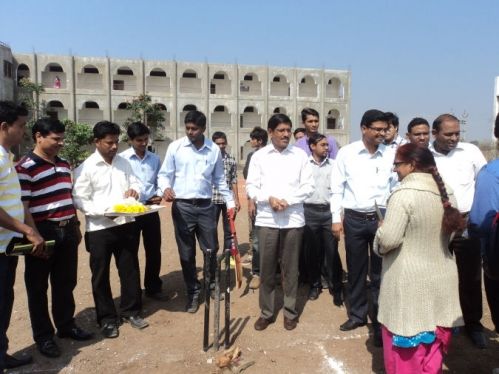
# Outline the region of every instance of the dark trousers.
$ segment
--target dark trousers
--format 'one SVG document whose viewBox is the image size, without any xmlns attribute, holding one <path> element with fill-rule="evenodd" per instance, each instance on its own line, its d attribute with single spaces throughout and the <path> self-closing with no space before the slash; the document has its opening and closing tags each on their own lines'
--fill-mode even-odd
<svg viewBox="0 0 499 374">
<path fill-rule="evenodd" d="M 30 255 L 25 256 L 25 271 L 24 275 L 27 293 L 29 310 L 34 341 L 40 343 L 53 338 L 54 334 L 54 328 L 50 319 L 47 294 L 49 277 L 51 286 L 52 314 L 55 325 L 59 331 L 66 332 L 74 326 L 75 301 L 73 295 L 73 291 L 77 283 L 78 241 L 78 227 L 76 221 L 72 221 L 63 227 L 59 227 L 56 223 L 46 222 L 37 223 L 37 228 L 44 240 L 55 240 L 54 252 L 48 260 Z"/>
<path fill-rule="evenodd" d="M 215 208 L 210 199 L 200 199 L 191 201 L 175 200 L 172 205 L 172 215 L 175 231 L 175 236 L 178 248 L 183 275 L 187 290 L 188 295 L 192 296 L 200 292 L 201 286 L 197 278 L 196 263 L 196 236 L 199 242 L 199 245 L 204 255 L 209 248 L 216 252 L 217 228 L 215 214 Z M 216 266 L 216 256 L 212 256 L 213 260 L 210 267 L 212 278 L 214 281 L 214 274 Z"/>
<path fill-rule="evenodd" d="M 161 230 L 159 213 L 155 213 L 147 214 L 136 218 L 136 224 L 138 229 L 142 234 L 143 243 L 145 252 L 145 264 L 144 287 L 147 294 L 154 294 L 160 292 L 162 288 L 162 281 L 160 277 L 161 261 Z"/>
<path fill-rule="evenodd" d="M 489 307 L 491 314 L 492 321 L 495 327 L 496 332 L 499 332 L 499 280 L 495 280 L 490 278 L 484 273 L 484 282 L 486 295 Z"/>
<path fill-rule="evenodd" d="M 304 207 L 305 223 L 306 222 L 304 234 L 304 247 L 306 266 L 308 269 L 309 282 L 312 287 L 322 288 L 321 276 L 325 279 L 331 291 L 340 291 L 342 288 L 342 265 L 338 250 L 338 242 L 334 237 L 331 230 L 332 220 L 332 216 L 328 205 L 309 204 L 305 204 Z"/>
<path fill-rule="evenodd" d="M 480 239 L 476 238 L 467 239 L 459 237 L 453 240 L 449 246 L 455 253 L 458 272 L 460 304 L 462 309 L 465 326 L 468 331 L 472 331 L 476 330 L 481 331 L 483 327 L 480 321 L 482 317 L 482 296 L 481 281 L 482 271 L 480 245 Z"/>
<path fill-rule="evenodd" d="M 216 223 L 217 227 L 221 213 L 222 215 L 223 228 L 224 244 L 224 249 L 231 249 L 231 237 L 230 225 L 229 220 L 227 214 L 227 204 L 214 204 L 215 209 Z M 216 249 L 218 250 L 219 246 L 218 233 L 216 236 Z"/>
<path fill-rule="evenodd" d="M 353 321 L 363 323 L 367 321 L 368 310 L 370 313 L 370 318 L 373 323 L 377 323 L 378 301 L 380 285 L 382 259 L 373 253 L 373 241 L 378 225 L 378 219 L 371 219 L 361 218 L 354 216 L 346 209 L 343 224 L 344 229 L 349 291 L 347 300 L 350 307 L 349 314 L 349 318 Z M 370 298 L 372 305 L 370 310 L 368 300 Z M 369 286 L 367 286 L 367 277 L 369 274 Z"/>
<path fill-rule="evenodd" d="M 8 340 L 6 332 L 7 332 L 10 322 L 14 299 L 14 287 L 18 257 L 14 256 L 10 257 L 0 252 L 0 372 L 2 372 L 5 367 L 5 358 L 8 348 Z"/>
<path fill-rule="evenodd" d="M 258 227 L 258 235 L 260 254 L 260 276 L 261 284 L 259 290 L 259 304 L 261 311 L 261 317 L 269 320 L 273 320 L 275 316 L 275 305 L 276 271 L 279 264 L 281 269 L 282 284 L 284 295 L 284 316 L 292 320 L 298 318 L 298 313 L 296 309 L 296 303 L 298 284 L 298 271 L 299 253 L 303 237 L 304 228 L 297 228 L 283 229 L 264 227 Z"/>
<path fill-rule="evenodd" d="M 139 236 L 135 222 L 125 224 L 101 230 L 88 232 L 85 235 L 86 247 L 90 254 L 90 266 L 92 273 L 92 289 L 96 310 L 97 322 L 102 325 L 108 322 L 117 322 L 118 316 L 112 295 L 109 275 L 111 258 L 114 254 L 115 261 L 119 276 L 121 289 L 120 312 L 122 316 L 133 316 L 139 313 L 142 305 L 138 256 Z"/>
<path fill-rule="evenodd" d="M 258 228 L 255 224 L 255 220 L 253 218 L 252 223 L 252 229 L 250 233 L 251 238 L 252 238 L 251 242 L 252 254 L 252 268 L 251 273 L 255 276 L 259 276 L 260 274 L 260 256 L 258 236 Z"/>
</svg>

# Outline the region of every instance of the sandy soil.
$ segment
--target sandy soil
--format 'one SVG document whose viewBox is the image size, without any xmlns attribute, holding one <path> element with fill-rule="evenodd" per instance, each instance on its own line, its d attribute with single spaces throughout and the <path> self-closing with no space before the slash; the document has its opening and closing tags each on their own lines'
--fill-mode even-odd
<svg viewBox="0 0 499 374">
<path fill-rule="evenodd" d="M 81 246 L 79 254 L 78 285 L 75 291 L 77 310 L 76 318 L 79 325 L 96 333 L 94 339 L 88 342 L 76 342 L 66 339 L 55 339 L 64 353 L 59 359 L 49 359 L 39 354 L 33 344 L 23 277 L 24 271 L 24 261 L 19 262 L 16 287 L 16 299 L 10 328 L 8 332 L 10 339 L 10 353 L 28 353 L 33 355 L 34 363 L 11 373 L 216 373 L 214 361 L 217 353 L 212 350 L 205 353 L 202 348 L 203 316 L 203 307 L 195 314 L 184 313 L 186 300 L 171 220 L 170 205 L 162 211 L 163 242 L 162 246 L 163 260 L 161 273 L 165 289 L 175 297 L 166 303 L 144 299 L 143 314 L 151 324 L 149 328 L 139 331 L 124 324 L 120 329 L 120 336 L 116 339 L 102 339 L 95 321 L 91 290 L 88 252 Z M 262 332 L 256 332 L 252 326 L 259 314 L 258 303 L 258 292 L 249 291 L 245 278 L 242 288 L 231 293 L 231 342 L 242 349 L 241 363 L 256 361 L 244 373 L 383 373 L 382 350 L 372 346 L 369 327 L 364 327 L 348 333 L 339 332 L 338 326 L 346 320 L 346 309 L 335 307 L 329 294 L 325 291 L 317 301 L 308 301 L 306 297 L 308 290 L 304 285 L 299 291 L 300 322 L 294 331 L 285 331 L 281 312 L 275 323 Z M 445 363 L 445 373 L 491 373 L 493 368 L 499 367 L 499 338 L 492 330 L 489 310 L 485 304 L 483 321 L 489 341 L 489 348 L 485 350 L 475 349 L 464 334 L 457 335 Z M 248 226 L 245 205 L 236 221 L 242 253 L 248 250 Z M 115 301 L 119 302 L 119 285 L 116 268 L 112 265 L 112 282 Z M 142 271 L 144 263 L 143 249 L 140 255 Z M 249 268 L 245 268 L 245 277 L 249 280 Z M 199 271 L 202 256 L 198 255 Z"/>
</svg>

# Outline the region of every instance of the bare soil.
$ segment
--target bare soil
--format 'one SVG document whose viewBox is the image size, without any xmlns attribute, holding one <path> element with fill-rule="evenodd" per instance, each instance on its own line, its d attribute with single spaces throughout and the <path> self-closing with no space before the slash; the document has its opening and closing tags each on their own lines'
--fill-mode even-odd
<svg viewBox="0 0 499 374">
<path fill-rule="evenodd" d="M 10 370 L 14 373 L 216 373 L 214 358 L 221 353 L 211 350 L 204 352 L 202 348 L 203 322 L 203 306 L 195 315 L 184 312 L 186 297 L 172 226 L 170 206 L 161 211 L 163 240 L 162 247 L 163 259 L 161 272 L 165 290 L 173 295 L 173 299 L 166 302 L 159 302 L 144 298 L 143 315 L 151 325 L 142 331 L 137 330 L 126 324 L 120 327 L 120 336 L 116 339 L 103 339 L 96 324 L 90 280 L 89 257 L 82 243 L 79 254 L 78 283 L 75 293 L 77 308 L 76 320 L 79 325 L 95 333 L 95 338 L 88 342 L 76 342 L 66 339 L 56 339 L 64 354 L 58 359 L 50 359 L 40 355 L 33 344 L 24 283 L 24 260 L 19 262 L 15 291 L 16 298 L 9 332 L 11 353 L 21 354 L 28 353 L 33 355 L 34 363 L 17 370 Z M 373 347 L 368 326 L 346 333 L 339 331 L 339 325 L 346 320 L 346 309 L 334 306 L 329 292 L 323 292 L 317 301 L 307 301 L 308 287 L 302 286 L 299 290 L 300 323 L 294 331 L 284 330 L 282 312 L 277 317 L 277 321 L 262 332 L 255 331 L 253 325 L 259 315 L 258 293 L 248 289 L 249 269 L 245 267 L 243 286 L 231 292 L 231 343 L 242 349 L 241 364 L 251 361 L 256 363 L 243 372 L 252 373 L 383 373 L 382 349 Z M 485 326 L 489 345 L 488 349 L 477 350 L 463 333 L 456 336 L 445 362 L 445 373 L 491 373 L 493 369 L 499 367 L 499 337 L 493 330 L 489 311 L 485 301 L 483 322 Z M 236 220 L 241 252 L 246 252 L 248 248 L 248 225 L 245 205 Z M 118 304 L 120 294 L 117 272 L 112 262 L 111 273 L 113 293 Z M 142 272 L 144 264 L 143 248 L 139 252 Z M 200 273 L 202 257 L 198 249 L 197 259 Z M 210 342 L 214 338 L 210 329 Z M 342 257 L 345 250 L 341 247 Z M 221 311 L 223 318 L 223 301 Z"/>
</svg>

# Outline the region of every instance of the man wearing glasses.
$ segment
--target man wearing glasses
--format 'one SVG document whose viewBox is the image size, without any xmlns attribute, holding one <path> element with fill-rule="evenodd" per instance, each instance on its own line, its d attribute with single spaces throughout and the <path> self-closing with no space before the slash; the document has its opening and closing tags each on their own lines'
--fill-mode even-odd
<svg viewBox="0 0 499 374">
<path fill-rule="evenodd" d="M 391 188 L 397 181 L 392 172 L 394 152 L 388 150 L 384 143 L 389 117 L 386 113 L 373 109 L 365 112 L 361 121 L 362 139 L 342 147 L 338 153 L 332 172 L 332 190 L 331 207 L 333 222 L 332 227 L 333 235 L 339 240 L 344 232 L 348 275 L 349 293 L 347 300 L 350 307 L 348 320 L 340 326 L 340 331 L 350 331 L 366 324 L 369 309 L 374 331 L 374 345 L 380 347 L 382 343 L 380 326 L 377 320 L 378 301 L 381 267 L 381 259 L 375 255 L 372 249 L 374 236 L 378 227 L 378 215 L 376 210 L 378 206 L 383 212 Z M 368 291 L 371 295 L 372 307 L 368 308 Z M 370 281 L 368 287 L 366 284 L 368 272 Z"/>
</svg>

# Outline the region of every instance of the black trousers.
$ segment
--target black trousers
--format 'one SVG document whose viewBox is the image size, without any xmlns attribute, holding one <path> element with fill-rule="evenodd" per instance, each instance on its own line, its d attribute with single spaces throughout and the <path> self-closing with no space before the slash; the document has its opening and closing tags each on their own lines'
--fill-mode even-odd
<svg viewBox="0 0 499 374">
<path fill-rule="evenodd" d="M 332 220 L 332 216 L 328 205 L 306 204 L 304 206 L 305 225 L 304 238 L 304 247 L 306 266 L 308 268 L 309 284 L 313 287 L 322 288 L 321 276 L 325 279 L 331 291 L 340 291 L 342 288 L 342 265 L 338 250 L 338 242 L 334 237 L 331 230 Z"/>
<path fill-rule="evenodd" d="M 65 227 L 60 227 L 55 223 L 47 221 L 45 222 L 37 223 L 37 228 L 44 240 L 55 240 L 54 252 L 50 258 L 45 259 L 29 255 L 25 256 L 25 271 L 24 275 L 27 293 L 29 310 L 34 341 L 38 343 L 54 338 L 54 328 L 50 319 L 47 292 L 50 278 L 52 315 L 55 325 L 59 331 L 66 332 L 74 326 L 75 301 L 73 295 L 73 291 L 77 283 L 78 241 L 78 227 L 76 221 L 71 221 Z"/>
<path fill-rule="evenodd" d="M 86 248 L 90 253 L 90 266 L 92 273 L 92 289 L 96 310 L 97 322 L 102 325 L 108 322 L 116 322 L 118 316 L 113 299 L 109 278 L 111 258 L 114 254 L 115 262 L 119 275 L 121 288 L 120 313 L 124 317 L 136 315 L 140 312 L 142 305 L 138 256 L 139 236 L 136 224 L 134 222 L 100 230 L 85 233 Z"/>
<path fill-rule="evenodd" d="M 2 372 L 5 367 L 5 358 L 8 348 L 8 339 L 6 333 L 8 329 L 10 322 L 14 299 L 14 287 L 18 257 L 16 256 L 6 256 L 4 253 L 0 253 L 0 372 Z"/>
<path fill-rule="evenodd" d="M 216 251 L 217 230 L 215 214 L 215 208 L 210 199 L 196 199 L 188 201 L 184 200 L 175 200 L 172 205 L 172 216 L 175 230 L 175 234 L 183 275 L 187 290 L 188 295 L 192 295 L 199 294 L 201 286 L 197 278 L 196 263 L 196 236 L 199 242 L 199 246 L 205 255 L 207 248 Z M 211 273 L 211 279 L 214 279 L 214 274 L 216 266 L 216 256 L 213 256 L 210 269 Z"/>
<path fill-rule="evenodd" d="M 136 218 L 136 223 L 138 230 L 142 233 L 142 237 L 145 253 L 145 264 L 144 287 L 147 294 L 154 294 L 160 292 L 162 288 L 162 281 L 160 277 L 161 263 L 161 230 L 159 213 L 155 213 L 147 214 Z"/>
<path fill-rule="evenodd" d="M 354 321 L 363 323 L 367 321 L 368 312 L 373 323 L 377 323 L 378 301 L 380 285 L 382 259 L 373 253 L 373 241 L 378 225 L 378 219 L 367 219 L 354 216 L 346 209 L 343 224 L 344 229 L 348 278 L 349 293 L 347 299 L 350 308 L 349 313 L 349 318 Z M 367 285 L 367 277 L 369 275 L 369 285 Z M 371 302 L 371 309 L 369 309 L 369 298 Z"/>
<path fill-rule="evenodd" d="M 229 220 L 227 216 L 227 204 L 214 204 L 215 208 L 216 223 L 217 227 L 219 220 L 222 213 L 223 230 L 224 240 L 224 248 L 222 249 L 227 249 L 231 248 L 231 236 L 230 225 Z M 218 233 L 217 233 L 216 240 L 217 238 L 216 245 L 217 251 L 219 247 Z"/>
<path fill-rule="evenodd" d="M 482 304 L 482 290 L 481 286 L 482 268 L 482 262 L 480 248 L 480 239 L 476 238 L 471 238 L 467 239 L 460 237 L 454 239 L 449 246 L 455 253 L 458 272 L 460 304 L 462 309 L 465 326 L 468 331 L 481 331 L 483 327 L 480 321 L 483 313 Z"/>
<path fill-rule="evenodd" d="M 495 327 L 496 332 L 499 332 L 499 280 L 495 280 L 490 278 L 484 273 L 484 282 L 486 295 L 490 310 L 491 314 L 492 321 Z"/>
</svg>

